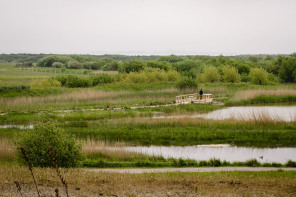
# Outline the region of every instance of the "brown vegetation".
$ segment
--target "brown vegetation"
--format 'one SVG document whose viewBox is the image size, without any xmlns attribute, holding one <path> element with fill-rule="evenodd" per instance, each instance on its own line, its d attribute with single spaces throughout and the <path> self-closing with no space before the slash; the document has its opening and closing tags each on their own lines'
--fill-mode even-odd
<svg viewBox="0 0 296 197">
<path fill-rule="evenodd" d="M 279 89 L 274 89 L 270 90 L 266 89 L 245 90 L 240 91 L 236 92 L 233 98 L 234 101 L 240 100 L 244 100 L 256 98 L 256 97 L 264 95 L 269 96 L 296 96 L 296 89 L 288 88 L 283 88 Z"/>
<path fill-rule="evenodd" d="M 163 196 L 296 196 L 296 191 L 295 172 L 230 172 L 208 173 L 167 173 L 145 174 L 131 174 L 113 173 L 91 172 L 79 169 L 70 169 L 66 170 L 62 170 L 65 174 L 68 181 L 69 189 L 69 196 Z M 12 166 L 0 166 L 0 172 L 1 176 L 0 183 L 0 190 L 1 196 L 17 196 L 17 190 L 13 182 L 17 180 L 22 188 L 23 196 L 31 196 L 36 195 L 33 182 L 29 172 L 26 167 Z M 58 188 L 61 196 L 66 196 L 62 188 L 63 186 L 56 176 L 54 169 L 36 168 L 35 171 L 39 186 L 41 195 L 52 196 L 55 194 L 55 189 Z"/>
</svg>

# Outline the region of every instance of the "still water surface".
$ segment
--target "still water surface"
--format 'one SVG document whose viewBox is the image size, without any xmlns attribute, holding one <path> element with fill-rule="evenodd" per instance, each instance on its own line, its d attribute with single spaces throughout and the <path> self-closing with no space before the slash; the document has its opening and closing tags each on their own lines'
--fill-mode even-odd
<svg viewBox="0 0 296 197">
<path fill-rule="evenodd" d="M 192 115 L 170 116 L 156 116 L 152 118 L 200 118 L 218 120 L 234 119 L 241 120 L 268 120 L 268 119 L 276 121 L 284 121 L 288 122 L 292 121 L 296 121 L 296 106 L 292 105 L 293 106 L 252 106 L 234 107 L 230 107 L 218 110 L 203 114 Z"/>
<path fill-rule="evenodd" d="M 275 162 L 284 164 L 289 160 L 296 161 L 296 148 L 264 148 L 242 147 L 231 146 L 229 145 L 226 144 L 222 145 L 208 145 L 186 146 L 145 146 L 125 147 L 126 150 L 135 152 L 142 153 L 149 155 L 157 155 L 162 156 L 166 158 L 177 158 L 190 159 L 198 161 L 203 160 L 208 160 L 214 158 L 220 159 L 221 161 L 225 160 L 231 162 L 239 161 L 243 162 L 253 158 L 257 159 L 260 163 L 269 162 L 267 163 Z"/>
</svg>

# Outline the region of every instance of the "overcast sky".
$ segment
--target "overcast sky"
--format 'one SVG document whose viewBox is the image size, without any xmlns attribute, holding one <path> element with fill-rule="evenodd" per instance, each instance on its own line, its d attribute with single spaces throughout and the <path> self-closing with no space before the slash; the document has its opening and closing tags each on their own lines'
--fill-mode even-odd
<svg viewBox="0 0 296 197">
<path fill-rule="evenodd" d="M 212 55 L 247 54 L 288 54 L 296 51 L 296 0 L 0 0 L 0 53 L 50 53 L 73 54 L 143 54 L 147 55 L 154 54 L 208 54 Z"/>
</svg>

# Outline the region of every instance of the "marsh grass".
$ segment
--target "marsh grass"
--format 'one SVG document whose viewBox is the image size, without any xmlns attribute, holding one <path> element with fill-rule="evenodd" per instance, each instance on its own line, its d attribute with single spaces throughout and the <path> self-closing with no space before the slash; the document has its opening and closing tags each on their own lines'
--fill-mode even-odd
<svg viewBox="0 0 296 197">
<path fill-rule="evenodd" d="M 8 138 L 0 138 L 0 161 L 6 161 L 10 162 L 15 160 L 16 158 L 15 152 L 15 148 L 14 144 L 12 140 Z"/>
<path fill-rule="evenodd" d="M 296 89 L 294 88 L 279 88 L 275 89 L 256 89 L 239 91 L 235 93 L 233 99 L 234 101 L 243 100 L 253 99 L 260 96 L 296 96 Z"/>
<path fill-rule="evenodd" d="M 196 196 L 200 195 L 207 196 L 285 196 L 294 196 L 296 184 L 295 179 L 296 175 L 295 171 L 288 172 L 284 171 L 264 172 L 238 172 L 182 173 L 177 172 L 173 173 L 130 174 L 126 173 L 108 173 L 77 169 L 69 169 L 65 171 L 68 182 L 69 192 L 74 196 L 98 196 L 96 195 L 110 196 Z M 4 197 L 8 196 L 17 195 L 13 181 L 18 179 L 22 186 L 22 191 L 29 196 L 36 195 L 33 185 L 33 180 L 25 167 L 21 166 L 0 166 L 0 172 L 1 176 L 0 183 L 0 192 Z M 54 169 L 42 168 L 36 168 L 35 171 L 41 193 L 48 196 L 53 195 L 53 188 L 61 188 L 62 185 L 56 178 Z M 80 190 L 76 190 L 79 186 Z"/>
<path fill-rule="evenodd" d="M 144 154 L 133 152 L 128 151 L 123 148 L 127 146 L 127 144 L 123 142 L 110 142 L 99 140 L 97 140 L 88 138 L 85 140 L 81 140 L 82 148 L 82 152 L 85 156 L 86 154 L 87 159 L 92 159 L 110 161 L 136 161 L 141 160 L 158 161 L 162 161 L 166 160 L 163 157 L 155 155 L 156 156 L 148 156 Z"/>
</svg>

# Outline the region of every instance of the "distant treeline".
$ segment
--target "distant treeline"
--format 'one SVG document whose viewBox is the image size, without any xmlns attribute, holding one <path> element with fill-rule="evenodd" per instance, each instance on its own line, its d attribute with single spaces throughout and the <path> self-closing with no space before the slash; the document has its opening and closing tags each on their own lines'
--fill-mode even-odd
<svg viewBox="0 0 296 197">
<path fill-rule="evenodd" d="M 56 55 L 58 54 L 32 54 L 20 53 L 18 54 L 0 54 L 0 62 L 37 62 L 41 59 L 48 56 Z M 128 61 L 134 59 L 140 59 L 145 61 L 150 60 L 156 60 L 163 56 L 155 55 L 146 56 L 142 55 L 136 55 L 132 56 L 124 55 L 111 55 L 105 54 L 107 55 L 78 55 L 80 56 L 98 58 L 96 59 L 105 58 L 109 58 L 118 61 Z M 245 55 L 229 56 L 225 56 L 227 57 L 237 59 L 243 59 L 245 60 L 251 58 L 249 57 L 253 57 L 260 60 L 263 59 L 273 59 L 280 55 L 269 55 L 260 54 L 256 55 Z M 210 56 L 197 55 L 195 56 L 191 55 L 188 55 L 184 56 L 177 56 L 183 58 L 184 58 L 203 57 L 212 57 Z M 296 57 L 296 53 L 292 53 L 294 54 L 281 55 L 282 56 L 292 56 Z M 68 56 L 70 55 L 65 55 Z"/>
<path fill-rule="evenodd" d="M 12 61 L 16 62 L 20 61 L 16 66 L 23 67 L 32 67 L 34 66 L 52 68 L 84 69 L 114 71 L 124 74 L 119 78 L 135 83 L 158 81 L 167 81 L 183 79 L 180 84 L 185 83 L 187 87 L 189 83 L 195 85 L 192 80 L 200 82 L 226 82 L 230 83 L 247 82 L 252 82 L 259 85 L 270 84 L 274 84 L 279 82 L 292 83 L 296 83 L 296 53 L 288 55 L 256 55 L 224 56 L 178 56 L 174 55 L 164 56 L 135 56 L 113 55 L 68 55 L 22 54 L 0 55 L 0 61 Z M 29 62 L 22 60 L 35 60 Z"/>
</svg>

